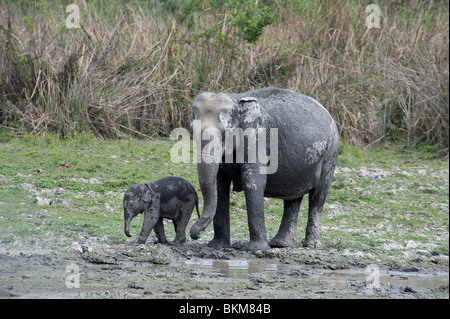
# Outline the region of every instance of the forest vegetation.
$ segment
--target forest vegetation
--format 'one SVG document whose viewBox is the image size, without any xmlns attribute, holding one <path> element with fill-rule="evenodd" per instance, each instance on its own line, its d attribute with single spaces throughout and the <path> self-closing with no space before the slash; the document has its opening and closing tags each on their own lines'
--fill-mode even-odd
<svg viewBox="0 0 450 319">
<path fill-rule="evenodd" d="M 141 1 L 131 0 L 54 1 L 48 0 L 22 1 L 0 0 L 0 127 L 12 134 L 28 133 L 35 135 L 54 133 L 63 138 L 89 132 L 100 138 L 147 137 L 167 137 L 175 127 L 188 127 L 191 120 L 191 102 L 198 93 L 204 90 L 238 92 L 270 86 L 287 88 L 314 97 L 328 109 L 337 123 L 342 137 L 352 145 L 369 146 L 382 142 L 394 140 L 409 148 L 420 144 L 448 155 L 449 136 L 449 2 L 404 0 L 395 1 L 319 0 L 166 0 Z M 368 28 L 366 22 L 376 11 L 365 10 L 374 1 L 379 9 L 379 28 Z M 79 27 L 73 27 L 74 14 L 79 14 Z M 77 11 L 67 6 L 76 3 Z"/>
</svg>

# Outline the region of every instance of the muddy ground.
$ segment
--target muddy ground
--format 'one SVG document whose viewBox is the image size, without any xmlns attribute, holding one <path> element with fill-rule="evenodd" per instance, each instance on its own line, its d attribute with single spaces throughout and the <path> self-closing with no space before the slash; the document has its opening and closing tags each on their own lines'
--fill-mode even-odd
<svg viewBox="0 0 450 319">
<path fill-rule="evenodd" d="M 84 238 L 59 251 L 50 251 L 43 249 L 28 249 L 0 254 L 1 277 L 0 294 L 1 298 L 449 298 L 448 256 L 432 256 L 407 264 L 377 264 L 365 256 L 352 254 L 347 251 L 296 248 L 274 249 L 264 252 L 251 252 L 243 251 L 244 242 L 238 242 L 228 249 L 218 250 L 207 247 L 205 243 L 190 242 L 182 246 L 151 244 L 136 246 L 120 244 L 111 245 L 95 238 Z"/>
</svg>

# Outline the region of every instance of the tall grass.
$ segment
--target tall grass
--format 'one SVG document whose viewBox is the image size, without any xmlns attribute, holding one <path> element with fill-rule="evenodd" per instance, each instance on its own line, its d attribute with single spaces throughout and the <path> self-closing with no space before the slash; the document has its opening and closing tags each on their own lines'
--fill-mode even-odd
<svg viewBox="0 0 450 319">
<path fill-rule="evenodd" d="M 372 145 L 384 139 L 400 139 L 409 147 L 422 141 L 448 152 L 449 122 L 449 53 L 449 16 L 448 1 L 377 1 L 381 11 L 381 29 L 369 29 L 365 26 L 367 1 L 323 1 L 303 0 L 244 1 L 245 6 L 239 7 L 239 1 L 201 0 L 157 1 L 80 1 L 81 24 L 79 29 L 67 29 L 65 8 L 71 1 L 37 1 L 33 3 L 2 0 L 0 14 L 0 125 L 19 132 L 28 131 L 38 135 L 52 130 L 66 137 L 87 130 L 102 138 L 119 138 L 127 135 L 148 136 L 167 136 L 174 127 L 187 126 L 190 121 L 190 102 L 200 90 L 225 90 L 234 92 L 274 85 L 291 89 L 315 97 L 329 110 L 338 123 L 342 136 L 353 144 Z"/>
</svg>

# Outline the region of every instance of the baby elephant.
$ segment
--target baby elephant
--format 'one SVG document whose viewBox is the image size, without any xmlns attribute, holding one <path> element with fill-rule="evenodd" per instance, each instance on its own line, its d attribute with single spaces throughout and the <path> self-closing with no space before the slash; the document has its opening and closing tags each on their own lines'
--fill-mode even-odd
<svg viewBox="0 0 450 319">
<path fill-rule="evenodd" d="M 142 229 L 136 244 L 144 244 L 152 229 L 154 228 L 159 242 L 164 244 L 168 243 L 164 233 L 163 218 L 173 219 L 176 235 L 174 242 L 179 244 L 186 242 L 186 236 L 185 231 L 195 205 L 199 216 L 198 205 L 198 197 L 196 192 L 192 185 L 185 179 L 176 177 L 166 177 L 152 183 L 144 184 L 136 184 L 129 187 L 124 195 L 123 204 L 124 209 L 125 233 L 128 237 L 131 237 L 129 230 L 131 220 L 137 215 L 144 212 L 144 219 Z"/>
</svg>

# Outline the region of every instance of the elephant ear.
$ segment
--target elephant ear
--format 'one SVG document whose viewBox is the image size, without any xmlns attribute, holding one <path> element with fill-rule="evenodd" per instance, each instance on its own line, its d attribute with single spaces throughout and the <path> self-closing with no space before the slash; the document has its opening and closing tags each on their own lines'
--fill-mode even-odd
<svg viewBox="0 0 450 319">
<path fill-rule="evenodd" d="M 144 203 L 148 203 L 151 202 L 153 195 L 154 197 L 154 192 L 150 186 L 149 184 L 143 184 L 147 187 L 146 188 L 143 193 L 142 198 L 142 199 Z"/>
<path fill-rule="evenodd" d="M 261 114 L 260 105 L 255 97 L 243 97 L 238 102 L 238 107 L 240 119 L 240 125 L 243 129 L 250 128 L 258 129 L 263 123 L 263 119 Z"/>
</svg>

